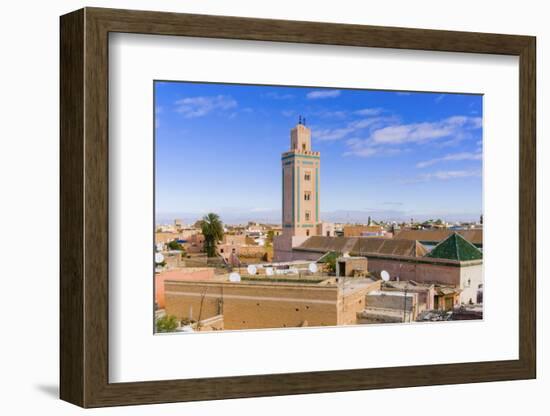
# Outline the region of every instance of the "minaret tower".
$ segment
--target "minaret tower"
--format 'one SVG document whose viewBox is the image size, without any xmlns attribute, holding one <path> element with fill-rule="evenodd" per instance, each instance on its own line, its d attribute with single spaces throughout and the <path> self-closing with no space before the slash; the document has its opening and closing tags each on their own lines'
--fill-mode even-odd
<svg viewBox="0 0 550 416">
<path fill-rule="evenodd" d="M 320 219 L 319 206 L 320 202 L 319 193 L 320 186 L 319 182 L 320 176 L 320 152 L 311 151 L 311 131 L 306 126 L 306 119 L 300 116 L 298 123 L 290 132 L 290 150 L 282 154 L 282 213 L 283 235 L 298 236 L 304 237 L 318 235 L 318 226 Z"/>
</svg>

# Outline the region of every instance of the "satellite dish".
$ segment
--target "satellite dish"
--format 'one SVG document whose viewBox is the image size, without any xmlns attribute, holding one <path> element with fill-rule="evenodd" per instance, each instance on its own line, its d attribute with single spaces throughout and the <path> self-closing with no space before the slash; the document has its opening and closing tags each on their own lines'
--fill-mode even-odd
<svg viewBox="0 0 550 416">
<path fill-rule="evenodd" d="M 315 263 L 310 263 L 308 267 L 309 271 L 312 273 L 316 273 L 318 270 L 317 264 Z"/>
<path fill-rule="evenodd" d="M 252 265 L 249 265 L 247 268 L 247 270 L 248 274 L 253 275 L 254 275 L 257 273 L 257 269 L 256 266 Z"/>
<path fill-rule="evenodd" d="M 158 264 L 163 262 L 164 261 L 164 257 L 162 253 L 157 252 L 156 254 L 155 252 L 155 263 L 157 263 Z"/>
<path fill-rule="evenodd" d="M 384 269 L 381 273 L 381 277 L 383 281 L 389 281 L 390 277 L 389 273 L 385 270 Z"/>
<path fill-rule="evenodd" d="M 233 272 L 229 274 L 229 281 L 232 282 L 239 282 L 241 281 L 241 277 L 238 272 Z"/>
<path fill-rule="evenodd" d="M 271 267 L 267 267 L 266 270 L 266 275 L 271 276 L 274 274 L 273 268 Z"/>
</svg>

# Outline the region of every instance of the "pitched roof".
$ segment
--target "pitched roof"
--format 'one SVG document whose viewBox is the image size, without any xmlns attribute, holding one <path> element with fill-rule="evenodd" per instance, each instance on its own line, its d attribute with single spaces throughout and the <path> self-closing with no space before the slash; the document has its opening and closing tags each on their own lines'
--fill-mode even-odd
<svg viewBox="0 0 550 416">
<path fill-rule="evenodd" d="M 421 230 L 405 229 L 398 232 L 394 237 L 394 239 L 409 240 L 417 240 L 423 242 L 439 242 L 444 240 L 453 234 L 453 230 L 444 229 L 432 230 Z M 456 232 L 466 239 L 468 241 L 476 245 L 483 245 L 483 229 L 472 229 L 470 230 L 457 230 Z"/>
<path fill-rule="evenodd" d="M 420 257 L 427 255 L 427 249 L 420 243 L 416 241 L 398 240 L 384 238 L 358 237 L 339 237 L 311 236 L 296 249 L 319 252 L 334 252 L 341 253 L 348 252 L 355 255 L 381 254 Z"/>
<path fill-rule="evenodd" d="M 353 248 L 352 252 L 360 255 L 373 254 L 381 254 L 405 256 L 421 257 L 427 254 L 427 249 L 422 244 L 417 241 L 402 240 L 398 240 L 383 238 L 358 238 L 356 243 Z"/>
<path fill-rule="evenodd" d="M 466 261 L 482 259 L 482 252 L 476 247 L 462 236 L 455 232 L 446 239 L 434 247 L 426 256 L 431 258 L 448 259 L 462 261 Z"/>
<path fill-rule="evenodd" d="M 301 244 L 298 248 L 307 250 L 323 252 L 323 253 L 331 251 L 334 252 L 342 253 L 346 251 L 351 251 L 351 247 L 354 245 L 357 238 L 339 237 L 311 236 Z"/>
</svg>

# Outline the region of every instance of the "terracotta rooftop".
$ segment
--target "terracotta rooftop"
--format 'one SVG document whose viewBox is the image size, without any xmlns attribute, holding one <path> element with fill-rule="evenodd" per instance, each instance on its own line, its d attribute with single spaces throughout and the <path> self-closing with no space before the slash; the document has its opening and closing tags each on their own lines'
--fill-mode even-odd
<svg viewBox="0 0 550 416">
<path fill-rule="evenodd" d="M 383 238 L 358 238 L 356 243 L 352 252 L 361 255 L 372 253 L 373 254 L 383 254 L 404 256 L 417 257 L 422 257 L 427 254 L 427 250 L 419 241 L 389 239 Z"/>
<path fill-rule="evenodd" d="M 427 249 L 418 241 L 400 240 L 382 238 L 360 237 L 338 237 L 312 236 L 295 249 L 325 253 L 328 252 L 336 252 L 341 253 L 348 252 L 353 255 L 381 254 L 405 256 L 420 257 L 427 255 Z"/>
<path fill-rule="evenodd" d="M 394 239 L 407 240 L 417 240 L 421 242 L 426 242 L 437 243 L 446 239 L 455 232 L 457 233 L 473 244 L 478 245 L 483 245 L 483 229 L 461 230 L 457 230 L 455 231 L 447 229 L 427 230 L 419 230 L 405 229 L 398 232 L 394 237 Z"/>
</svg>

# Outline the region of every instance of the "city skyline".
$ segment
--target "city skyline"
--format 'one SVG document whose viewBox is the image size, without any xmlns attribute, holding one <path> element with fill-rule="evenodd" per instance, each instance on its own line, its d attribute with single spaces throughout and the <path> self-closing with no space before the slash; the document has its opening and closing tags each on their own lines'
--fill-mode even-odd
<svg viewBox="0 0 550 416">
<path fill-rule="evenodd" d="M 226 223 L 240 223 L 248 220 L 281 223 L 281 199 L 280 155 L 289 145 L 289 130 L 302 114 L 312 131 L 312 149 L 321 152 L 323 166 L 321 180 L 321 216 L 323 221 L 346 222 L 364 222 L 369 216 L 381 220 L 397 220 L 440 218 L 448 221 L 477 220 L 482 213 L 482 95 L 314 88 L 171 82 L 155 82 L 156 220 L 160 223 L 176 218 L 192 221 L 207 212 L 217 212 Z"/>
</svg>

